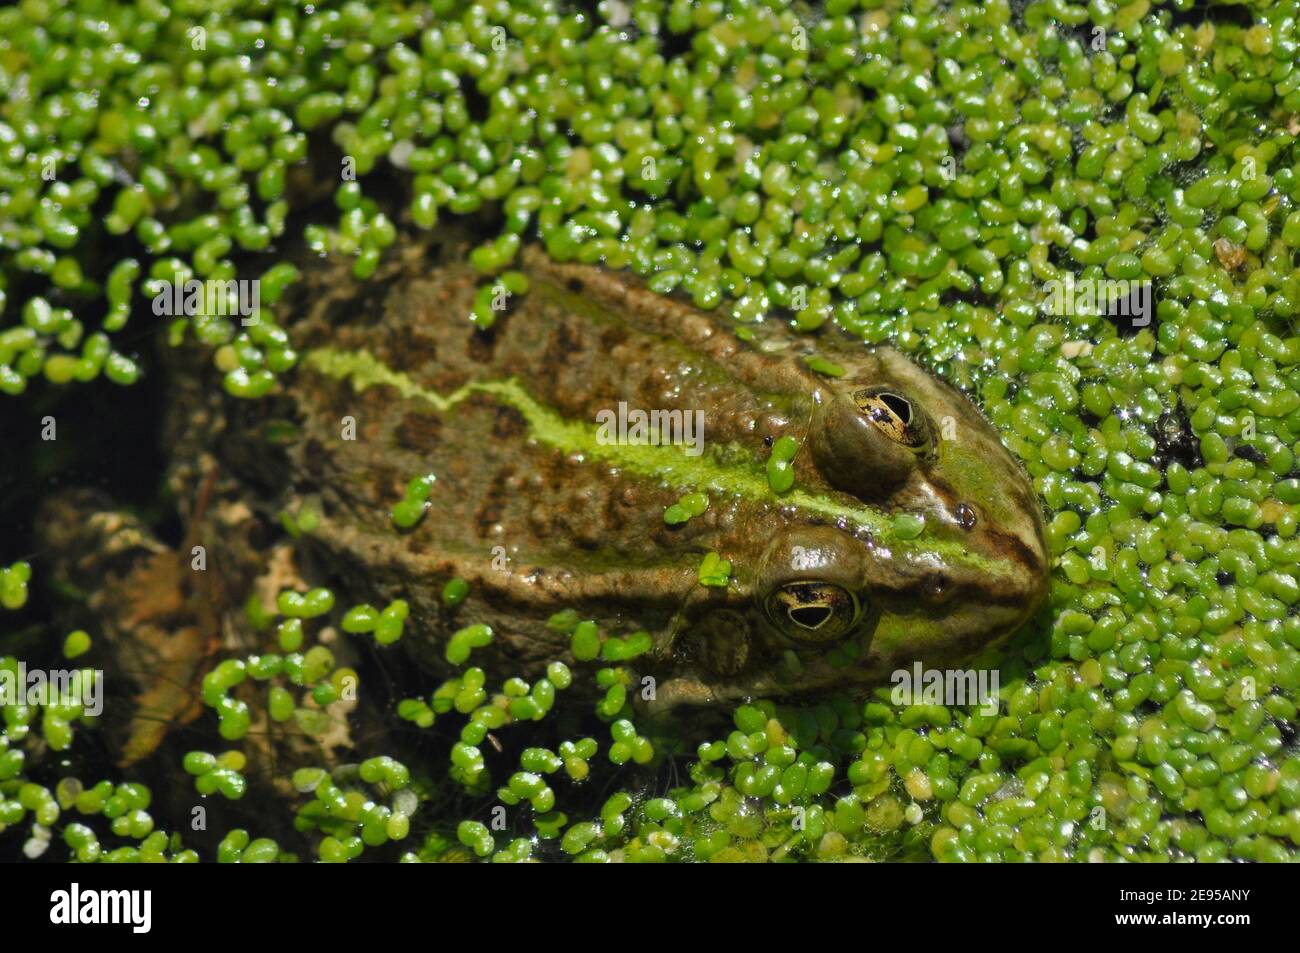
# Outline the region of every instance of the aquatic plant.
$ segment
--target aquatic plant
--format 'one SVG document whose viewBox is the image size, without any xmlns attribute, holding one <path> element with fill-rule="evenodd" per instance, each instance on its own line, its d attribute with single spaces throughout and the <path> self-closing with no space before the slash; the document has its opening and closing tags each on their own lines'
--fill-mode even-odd
<svg viewBox="0 0 1300 953">
<path fill-rule="evenodd" d="M 494 292 L 528 293 L 512 265 L 529 239 L 557 258 L 631 269 L 657 290 L 748 321 L 784 314 L 809 331 L 831 320 L 869 343 L 890 342 L 973 393 L 1028 470 L 1047 508 L 1055 567 L 1050 606 L 1000 658 L 1001 707 L 895 704 L 888 691 L 794 707 L 759 700 L 735 709 L 728 732 L 687 749 L 669 725 L 641 724 L 630 703 L 639 638 L 562 615 L 578 664 L 493 684 L 470 662 L 492 633 L 463 629 L 446 650 L 459 675 L 394 707 L 395 724 L 453 736 L 433 763 L 406 765 L 379 741 L 354 764 L 294 768 L 286 846 L 236 827 L 214 849 L 221 861 L 349 860 L 402 846 L 401 859 L 764 860 L 923 856 L 941 860 L 1294 859 L 1300 842 L 1300 761 L 1294 740 L 1300 671 L 1300 477 L 1300 341 L 1293 324 L 1300 301 L 1300 90 L 1294 0 L 1194 9 L 1191 3 L 830 0 L 816 10 L 782 2 L 603 0 L 595 17 L 546 2 L 318 3 L 212 0 L 25 0 L 0 13 L 0 389 L 14 402 L 103 377 L 130 386 L 148 365 L 133 318 L 157 295 L 189 280 L 261 279 L 256 321 L 246 325 L 218 302 L 171 321 L 170 340 L 206 343 L 231 395 L 257 399 L 290 381 L 299 356 L 273 313 L 296 269 L 275 257 L 293 213 L 332 193 L 339 217 L 303 228 L 313 249 L 351 257 L 364 280 L 404 229 L 477 216 L 492 227 L 470 259 L 484 277 L 476 320 L 490 324 Z M 198 860 L 178 834 L 155 830 L 150 790 L 129 779 L 76 780 L 47 754 L 75 750 L 97 727 L 77 703 L 0 704 L 0 827 L 35 858 L 58 839 L 76 860 Z M 266 718 L 310 735 L 327 731 L 353 678 L 310 633 L 328 623 L 384 652 L 402 636 L 403 605 L 339 607 L 325 588 L 280 595 L 271 650 L 216 665 L 201 685 L 213 747 L 242 744 L 260 710 L 241 693 L 262 687 Z M 1068 280 L 1153 282 L 1156 304 L 1144 324 L 1092 309 L 1045 315 L 1044 285 Z M 247 797 L 243 753 L 189 752 L 182 764 L 203 803 Z M 93 630 L 66 636 L 45 619 L 41 642 L 0 635 L 0 650 L 93 663 L 104 649 Z M 0 606 L 27 613 L 35 559 L 0 571 Z M 394 533 L 427 513 L 430 486 L 419 476 L 393 511 Z M 789 489 L 795 448 L 783 446 L 768 474 L 773 490 Z M 576 679 L 599 688 L 595 705 L 563 698 Z M 682 500 L 664 519 L 689 519 L 701 502 Z M 716 557 L 700 579 L 727 578 Z M 615 793 L 594 795 L 596 772 Z"/>
</svg>

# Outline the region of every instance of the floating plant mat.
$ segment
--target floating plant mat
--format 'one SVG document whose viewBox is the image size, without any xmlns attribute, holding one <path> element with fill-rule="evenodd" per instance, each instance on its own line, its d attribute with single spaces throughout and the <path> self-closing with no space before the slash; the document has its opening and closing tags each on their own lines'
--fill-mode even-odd
<svg viewBox="0 0 1300 953">
<path fill-rule="evenodd" d="M 1300 838 L 1296 697 L 1300 682 L 1299 511 L 1300 309 L 1300 80 L 1293 0 L 1254 3 L 744 2 L 283 3 L 28 0 L 0 11 L 0 519 L 0 858 L 99 860 L 832 860 L 852 857 L 972 860 L 1295 860 Z M 532 242 L 554 259 L 628 271 L 663 296 L 733 319 L 743 335 L 777 320 L 810 332 L 835 323 L 868 345 L 888 344 L 970 394 L 1023 465 L 1045 510 L 1051 596 L 1027 626 L 977 666 L 999 675 L 996 702 L 900 697 L 894 683 L 860 694 L 781 702 L 757 698 L 698 718 L 642 717 L 635 706 L 645 638 L 562 608 L 550 623 L 563 650 L 526 678 L 498 669 L 504 633 L 468 623 L 441 650 L 452 677 L 422 676 L 404 664 L 411 593 L 342 594 L 345 581 L 317 573 L 309 541 L 323 514 L 308 501 L 245 536 L 261 500 L 229 500 L 210 446 L 164 461 L 162 381 L 265 410 L 307 373 L 283 300 L 302 275 L 284 251 L 304 242 L 354 278 L 353 314 L 368 315 L 378 276 L 418 232 L 476 234 L 465 258 L 481 279 L 465 318 L 490 335 L 507 298 L 530 294 L 518 260 Z M 402 472 L 391 533 L 438 517 L 437 480 Z M 203 563 L 202 526 L 239 541 L 259 571 L 236 577 Z M 450 612 L 474 594 L 466 579 L 448 578 L 433 597 Z M 714 552 L 699 581 L 725 588 L 733 567 Z M 684 497 L 673 519 L 707 519 L 698 497 Z"/>
</svg>

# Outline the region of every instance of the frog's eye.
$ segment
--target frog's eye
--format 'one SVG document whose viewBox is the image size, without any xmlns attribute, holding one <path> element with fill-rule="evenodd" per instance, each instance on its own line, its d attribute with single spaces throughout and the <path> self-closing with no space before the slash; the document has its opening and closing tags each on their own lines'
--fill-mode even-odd
<svg viewBox="0 0 1300 953">
<path fill-rule="evenodd" d="M 840 639 L 852 629 L 861 615 L 861 607 L 855 595 L 835 583 L 813 581 L 789 582 L 774 590 L 766 599 L 766 611 L 771 622 L 789 638 L 805 642 L 827 642 Z"/>
<path fill-rule="evenodd" d="M 915 451 L 926 450 L 930 443 L 930 431 L 924 413 L 914 406 L 912 401 L 892 387 L 886 385 L 862 388 L 852 393 L 852 399 L 860 411 L 877 429 L 894 442 Z"/>
<path fill-rule="evenodd" d="M 927 418 L 923 410 L 893 386 L 864 386 L 832 394 L 816 406 L 809 440 L 814 458 L 820 471 L 832 485 L 865 501 L 885 500 L 927 461 L 928 454 L 933 448 Z"/>
</svg>

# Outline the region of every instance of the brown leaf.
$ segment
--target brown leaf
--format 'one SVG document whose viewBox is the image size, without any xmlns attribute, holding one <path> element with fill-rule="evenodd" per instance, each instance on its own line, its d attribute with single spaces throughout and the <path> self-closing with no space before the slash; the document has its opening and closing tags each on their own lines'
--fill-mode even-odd
<svg viewBox="0 0 1300 953">
<path fill-rule="evenodd" d="M 142 626 L 133 634 L 153 646 L 156 663 L 149 673 L 137 673 L 137 680 L 148 685 L 134 698 L 135 708 L 128 727 L 129 736 L 123 747 L 118 766 L 124 768 L 151 755 L 158 748 L 169 729 L 191 723 L 202 711 L 199 683 L 200 672 L 205 667 L 210 643 L 195 627 L 185 627 L 170 633 L 155 626 Z"/>
<path fill-rule="evenodd" d="M 185 595 L 182 587 L 181 560 L 176 552 L 168 550 L 151 555 L 135 567 L 124 582 L 123 595 L 128 606 L 121 619 L 130 626 L 162 622 L 179 617 L 185 610 Z"/>
</svg>

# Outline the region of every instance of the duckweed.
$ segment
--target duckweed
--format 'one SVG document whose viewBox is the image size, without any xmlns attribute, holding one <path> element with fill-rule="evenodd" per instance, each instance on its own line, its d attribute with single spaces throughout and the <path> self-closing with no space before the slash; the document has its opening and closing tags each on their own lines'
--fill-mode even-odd
<svg viewBox="0 0 1300 953">
<path fill-rule="evenodd" d="M 6 609 L 15 610 L 22 608 L 27 603 L 28 593 L 28 584 L 31 577 L 31 567 L 29 563 L 24 561 L 20 561 L 0 570 L 0 606 Z"/>
<path fill-rule="evenodd" d="M 705 554 L 698 571 L 700 585 L 719 587 L 726 587 L 730 581 L 731 567 L 730 562 L 722 558 L 715 552 L 711 551 Z"/>
<path fill-rule="evenodd" d="M 450 637 L 445 652 L 447 661 L 455 665 L 460 665 L 467 661 L 472 651 L 477 648 L 481 648 L 489 644 L 492 639 L 492 631 L 489 626 L 481 624 L 475 624 L 459 630 Z"/>
<path fill-rule="evenodd" d="M 702 515 L 707 509 L 709 505 L 709 499 L 707 494 L 702 492 L 692 492 L 684 496 L 676 503 L 672 504 L 665 509 L 664 516 L 664 522 L 668 525 L 679 525 L 686 522 L 693 517 Z"/>
<path fill-rule="evenodd" d="M 1046 507 L 1054 574 L 1049 606 L 996 661 L 1002 680 L 996 713 L 959 705 L 896 705 L 887 690 L 793 706 L 760 699 L 735 708 L 729 729 L 691 745 L 636 715 L 645 633 L 610 635 L 569 609 L 549 624 L 570 638 L 574 668 L 554 660 L 541 679 L 492 681 L 476 666 L 395 707 L 409 727 L 450 729 L 445 761 L 417 774 L 358 733 L 359 763 L 295 766 L 288 847 L 242 827 L 225 832 L 204 857 L 241 862 L 352 861 L 364 855 L 408 860 L 765 861 L 922 857 L 944 861 L 1295 860 L 1300 842 L 1300 762 L 1294 742 L 1300 672 L 1299 335 L 1300 162 L 1292 117 L 1300 113 L 1295 1 L 1241 4 L 1247 26 L 1177 3 L 830 3 L 813 15 L 779 4 L 642 0 L 581 15 L 552 3 L 436 2 L 432 18 L 393 3 L 236 4 L 218 14 L 195 4 L 89 0 L 69 10 L 32 0 L 0 13 L 0 87 L 23 90 L 0 107 L 0 392 L 12 396 L 106 380 L 128 387 L 151 369 L 131 320 L 154 298 L 173 341 L 205 345 L 232 395 L 258 400 L 291 376 L 298 355 L 273 313 L 296 268 L 266 258 L 306 200 L 292 184 L 323 132 L 347 171 L 333 192 L 338 221 L 304 228 L 310 248 L 349 257 L 359 279 L 374 273 L 407 224 L 426 229 L 488 209 L 499 226 L 470 255 L 484 282 L 468 320 L 489 328 L 510 296 L 529 292 L 514 264 L 525 241 L 537 239 L 554 258 L 630 269 L 653 287 L 747 323 L 779 318 L 810 330 L 832 321 L 869 344 L 890 343 L 971 392 L 1026 467 Z M 269 650 L 213 665 L 200 682 L 213 749 L 186 752 L 180 764 L 199 797 L 243 798 L 249 734 L 265 712 L 273 729 L 321 738 L 348 725 L 358 679 L 319 638 L 329 624 L 387 647 L 402 637 L 407 601 L 340 608 L 331 589 L 280 592 L 274 610 L 249 611 Z M 47 752 L 75 752 L 96 721 L 72 698 L 0 706 L 0 831 L 22 829 L 24 856 L 111 862 L 193 862 L 176 810 L 133 781 L 68 777 Z M 1152 281 L 1156 306 L 1148 325 L 1126 324 L 1095 307 L 1053 315 L 1043 305 L 1048 282 Z M 257 277 L 261 306 L 242 316 L 213 299 L 169 315 L 167 289 L 192 277 L 221 282 Z M 416 477 L 391 512 L 398 530 L 414 527 L 431 507 L 432 477 Z M 33 567 L 23 560 L 0 569 L 0 607 L 26 612 Z M 766 465 L 773 493 L 792 489 L 798 442 L 780 436 Z M 609 727 L 578 738 L 556 694 L 574 687 L 597 700 L 570 702 Z M 53 658 L 98 652 L 91 632 L 46 628 Z M 470 625 L 445 648 L 459 666 L 492 635 Z M 410 185 L 409 209 L 383 208 L 378 181 L 392 176 Z M 727 586 L 732 567 L 713 551 L 700 563 L 700 583 Z M 702 514 L 708 498 L 668 506 L 669 526 Z M 664 790 L 652 769 L 670 756 L 686 772 Z M 469 588 L 453 579 L 440 594 L 453 611 Z M 13 628 L 0 649 L 40 653 Z M 904 537 L 921 529 L 902 515 L 893 529 Z M 811 370 L 835 377 L 834 363 L 813 357 Z M 493 809 L 525 811 L 501 827 Z"/>
<path fill-rule="evenodd" d="M 469 584 L 464 579 L 454 578 L 446 583 L 442 591 L 442 602 L 451 609 L 462 603 L 468 595 L 470 590 Z"/>
<path fill-rule="evenodd" d="M 404 498 L 392 508 L 392 522 L 400 529 L 411 529 L 421 520 L 430 506 L 429 497 L 436 480 L 435 475 L 430 474 L 412 478 L 407 486 Z"/>
<path fill-rule="evenodd" d="M 783 435 L 774 442 L 767 464 L 767 476 L 769 485 L 773 492 L 779 494 L 785 493 L 792 489 L 795 481 L 795 475 L 792 463 L 799 449 L 798 441 L 788 435 Z"/>
</svg>

